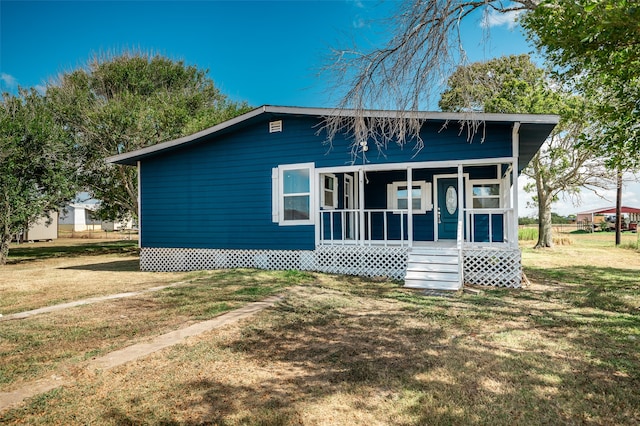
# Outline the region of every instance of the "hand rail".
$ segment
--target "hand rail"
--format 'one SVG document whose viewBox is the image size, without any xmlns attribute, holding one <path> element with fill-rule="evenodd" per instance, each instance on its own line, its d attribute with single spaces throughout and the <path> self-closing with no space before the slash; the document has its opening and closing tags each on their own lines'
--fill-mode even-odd
<svg viewBox="0 0 640 426">
<path fill-rule="evenodd" d="M 464 283 L 464 278 L 463 255 L 463 245 L 464 221 L 464 214 L 459 214 L 458 216 L 457 231 L 456 246 L 458 253 L 458 263 L 459 283 L 461 287 Z"/>
</svg>

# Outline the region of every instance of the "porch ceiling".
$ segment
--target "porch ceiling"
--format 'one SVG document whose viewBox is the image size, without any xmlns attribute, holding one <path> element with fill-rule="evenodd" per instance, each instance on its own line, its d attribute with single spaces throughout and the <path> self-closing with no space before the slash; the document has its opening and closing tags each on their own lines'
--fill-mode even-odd
<svg viewBox="0 0 640 426">
<path fill-rule="evenodd" d="M 519 164 L 519 168 L 518 172 L 521 172 L 529 163 L 535 154 L 551 133 L 556 124 L 546 123 L 522 123 L 519 130 L 520 137 L 519 150 L 520 157 Z"/>
</svg>

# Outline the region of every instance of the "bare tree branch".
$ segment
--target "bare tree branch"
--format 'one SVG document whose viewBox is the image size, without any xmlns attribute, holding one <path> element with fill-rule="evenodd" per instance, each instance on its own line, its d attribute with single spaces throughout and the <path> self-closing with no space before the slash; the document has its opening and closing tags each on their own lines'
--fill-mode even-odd
<svg viewBox="0 0 640 426">
<path fill-rule="evenodd" d="M 455 66 L 466 63 L 466 54 L 462 46 L 460 24 L 476 11 L 491 10 L 501 13 L 530 10 L 536 7 L 540 0 L 518 0 L 512 1 L 490 0 L 406 0 L 399 5 L 398 12 L 391 20 L 390 38 L 384 47 L 368 51 L 361 51 L 358 47 L 334 50 L 329 65 L 324 69 L 334 77 L 335 89 L 343 94 L 334 114 L 325 118 L 322 129 L 330 142 L 336 135 L 347 131 L 353 135 L 352 150 L 355 160 L 356 154 L 364 154 L 363 148 L 370 139 L 381 152 L 390 143 L 404 144 L 415 143 L 415 149 L 421 149 L 423 145 L 419 132 L 423 123 L 414 113 L 427 105 Z M 459 124 L 472 135 L 480 129 L 471 111 L 468 119 Z M 396 111 L 391 117 L 387 116 L 365 117 L 365 110 L 380 109 Z"/>
</svg>

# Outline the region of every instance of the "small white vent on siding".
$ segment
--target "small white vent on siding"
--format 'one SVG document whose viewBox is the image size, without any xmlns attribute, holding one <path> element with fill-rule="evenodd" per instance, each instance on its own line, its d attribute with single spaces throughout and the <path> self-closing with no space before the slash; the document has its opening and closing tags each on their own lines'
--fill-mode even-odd
<svg viewBox="0 0 640 426">
<path fill-rule="evenodd" d="M 273 121 L 269 123 L 269 132 L 271 133 L 278 132 L 282 132 L 283 127 L 282 122 L 282 120 L 277 120 L 279 121 Z"/>
</svg>

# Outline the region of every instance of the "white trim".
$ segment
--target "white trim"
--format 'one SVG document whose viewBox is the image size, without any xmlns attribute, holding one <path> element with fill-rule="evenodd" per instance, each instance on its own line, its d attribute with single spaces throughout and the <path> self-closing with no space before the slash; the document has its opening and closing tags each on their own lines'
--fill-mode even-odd
<svg viewBox="0 0 640 426">
<path fill-rule="evenodd" d="M 316 217 L 316 200 L 317 196 L 315 163 L 311 162 L 312 163 L 303 163 L 279 165 L 278 168 L 278 193 L 279 215 L 279 226 L 285 226 L 308 225 L 314 225 Z M 284 213 L 284 196 L 292 197 L 295 196 L 309 196 L 309 218 L 302 220 L 286 220 Z M 309 192 L 284 194 L 284 172 L 288 170 L 300 170 L 302 169 L 307 169 L 309 173 Z"/>
<path fill-rule="evenodd" d="M 470 205 L 467 208 L 475 210 L 489 209 L 496 208 L 501 208 L 506 207 L 503 202 L 503 187 L 501 179 L 480 179 L 476 180 L 470 180 L 467 184 L 468 190 L 470 191 L 471 201 Z M 499 190 L 498 195 L 475 196 L 473 192 L 473 187 L 476 185 L 498 185 Z M 487 198 L 498 199 L 499 205 L 496 207 L 475 207 L 473 204 L 473 200 L 476 198 Z"/>
<path fill-rule="evenodd" d="M 222 131 L 264 114 L 282 114 L 315 116 L 321 119 L 325 117 L 354 117 L 359 114 L 368 117 L 382 117 L 406 119 L 413 119 L 446 123 L 450 121 L 460 121 L 495 122 L 508 123 L 512 122 L 532 124 L 555 125 L 559 122 L 559 115 L 515 114 L 509 114 L 466 112 L 457 113 L 447 112 L 435 112 L 419 111 L 408 113 L 400 111 L 378 110 L 356 110 L 333 108 L 318 108 L 284 107 L 265 105 L 197 133 L 130 152 L 109 157 L 105 161 L 112 163 L 119 163 L 132 165 L 141 157 L 185 144 L 190 143 Z"/>
<path fill-rule="evenodd" d="M 365 204 L 365 195 L 364 184 L 365 180 L 363 167 L 357 170 L 358 174 L 358 193 L 359 227 L 359 239 L 361 245 L 365 245 L 365 214 L 364 210 Z"/>
<path fill-rule="evenodd" d="M 433 210 L 433 205 L 431 195 L 432 190 L 431 186 L 431 182 L 421 181 L 415 181 L 410 183 L 407 181 L 395 181 L 387 185 L 387 210 L 411 210 L 415 214 L 426 214 L 427 211 Z M 420 187 L 421 193 L 421 209 L 410 209 L 409 206 L 413 206 L 410 187 L 411 184 L 411 188 L 416 187 Z M 408 195 L 407 200 L 407 209 L 401 209 L 398 205 L 398 200 L 397 193 L 400 186 L 406 186 Z M 409 179 L 412 176 L 408 176 Z"/>
<path fill-rule="evenodd" d="M 138 221 L 137 225 L 138 227 L 138 248 L 142 248 L 142 224 L 141 213 L 142 209 L 141 204 L 141 189 L 142 191 L 141 182 L 141 161 L 137 161 L 137 182 L 138 186 L 137 197 L 138 207 L 137 205 Z"/>
<path fill-rule="evenodd" d="M 458 192 L 458 219 L 456 235 L 456 246 L 458 253 L 458 262 L 459 290 L 464 285 L 464 262 L 463 257 L 464 235 L 463 237 L 465 220 L 464 211 L 464 193 Z M 458 188 L 464 188 L 464 180 L 463 176 L 464 170 L 462 164 L 459 164 L 457 172 Z"/>
<path fill-rule="evenodd" d="M 412 173 L 412 169 L 409 165 L 407 168 L 407 206 L 408 210 L 407 219 L 407 231 L 409 248 L 413 243 L 413 215 L 414 211 L 413 206 L 413 186 L 414 186 Z M 416 182 L 421 190 L 420 204 L 421 208 L 420 210 L 424 209 L 426 214 L 426 197 L 427 191 L 426 182 Z M 395 199 L 397 196 L 397 189 L 393 195 Z M 387 237 L 385 234 L 385 241 Z M 402 217 L 400 219 L 402 222 Z"/>
<path fill-rule="evenodd" d="M 272 169 L 272 222 L 279 223 L 280 200 L 279 177 L 279 170 L 277 167 Z"/>
<path fill-rule="evenodd" d="M 519 159 L 519 136 L 520 122 L 515 122 L 513 127 L 512 138 L 513 151 L 512 152 L 513 157 L 512 162 L 512 169 L 513 179 L 511 191 L 512 191 L 512 198 L 513 220 L 511 237 L 513 241 L 509 243 L 514 247 L 518 247 L 518 217 L 519 213 L 518 208 L 518 181 Z"/>
<path fill-rule="evenodd" d="M 338 206 L 338 180 L 335 174 L 331 173 L 319 173 L 320 197 L 321 198 L 320 203 L 321 208 L 327 210 L 332 209 L 336 209 Z M 327 190 L 324 185 L 325 181 L 325 177 L 330 178 L 333 182 L 333 189 L 329 190 L 332 192 L 332 197 L 331 204 L 328 204 L 325 195 L 326 195 L 325 191 Z"/>
<path fill-rule="evenodd" d="M 355 172 L 361 170 L 366 172 L 389 171 L 398 171 L 409 166 L 414 169 L 453 168 L 457 168 L 460 163 L 463 167 L 470 166 L 474 166 L 502 164 L 509 164 L 513 163 L 513 157 L 496 157 L 498 158 L 474 159 L 462 160 L 440 161 L 406 162 L 379 164 L 356 165 L 350 166 L 341 166 L 317 168 L 316 171 L 320 173 L 342 173 Z"/>
<path fill-rule="evenodd" d="M 344 179 L 343 186 L 343 203 L 344 209 L 349 210 L 355 210 L 356 202 L 356 198 L 357 188 L 354 184 L 354 176 L 347 174 L 343 174 Z M 357 234 L 355 226 L 356 222 L 355 213 L 348 213 L 350 216 L 350 220 L 348 229 L 346 229 L 347 237 L 348 239 L 355 240 Z"/>
</svg>

